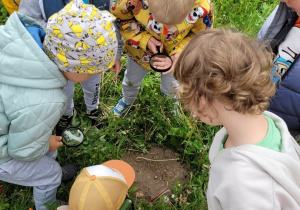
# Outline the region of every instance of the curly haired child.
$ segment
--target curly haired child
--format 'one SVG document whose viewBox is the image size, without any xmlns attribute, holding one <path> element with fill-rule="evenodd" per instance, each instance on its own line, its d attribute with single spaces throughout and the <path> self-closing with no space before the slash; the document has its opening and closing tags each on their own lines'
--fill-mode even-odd
<svg viewBox="0 0 300 210">
<path fill-rule="evenodd" d="M 223 127 L 216 135 L 210 148 L 209 157 L 211 164 L 207 196 L 209 209 L 229 209 L 233 210 L 248 209 L 287 209 L 299 209 L 300 205 L 300 148 L 290 134 L 284 121 L 274 114 L 265 111 L 269 104 L 269 99 L 275 92 L 275 85 L 271 78 L 272 62 L 272 55 L 262 44 L 256 43 L 254 39 L 240 33 L 222 29 L 212 29 L 200 33 L 188 44 L 179 57 L 175 66 L 174 76 L 179 82 L 179 95 L 186 107 L 192 112 L 195 117 L 210 125 L 222 125 Z"/>
</svg>

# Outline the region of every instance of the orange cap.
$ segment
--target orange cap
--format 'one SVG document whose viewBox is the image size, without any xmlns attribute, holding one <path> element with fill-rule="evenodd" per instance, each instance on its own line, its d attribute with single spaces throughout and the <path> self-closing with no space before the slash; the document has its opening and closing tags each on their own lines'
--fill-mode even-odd
<svg viewBox="0 0 300 210">
<path fill-rule="evenodd" d="M 128 186 L 128 190 L 130 188 L 133 183 L 135 179 L 135 172 L 133 168 L 127 163 L 121 160 L 112 160 L 102 163 L 102 165 L 118 170 L 124 177 Z"/>
<path fill-rule="evenodd" d="M 88 210 L 92 209 L 111 210 L 119 209 L 124 201 L 129 188 L 134 181 L 135 177 L 135 173 L 133 169 L 130 165 L 123 161 L 119 160 L 111 160 L 106 162 L 101 165 L 97 165 L 84 168 L 81 172 L 77 177 L 71 189 L 69 197 L 69 210 Z"/>
</svg>

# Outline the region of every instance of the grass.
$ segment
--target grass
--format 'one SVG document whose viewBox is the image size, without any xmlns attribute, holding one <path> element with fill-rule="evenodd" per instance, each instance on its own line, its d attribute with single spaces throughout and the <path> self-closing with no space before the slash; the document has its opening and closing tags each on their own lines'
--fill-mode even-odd
<svg viewBox="0 0 300 210">
<path fill-rule="evenodd" d="M 170 188 L 177 199 L 172 200 L 172 204 L 166 203 L 160 198 L 151 204 L 145 201 L 136 203 L 134 196 L 134 188 L 130 189 L 129 196 L 134 202 L 135 209 L 207 209 L 206 201 L 203 190 L 207 182 L 209 169 L 205 166 L 209 165 L 208 152 L 212 139 L 219 128 L 206 125 L 192 120 L 186 112 L 180 110 L 180 119 L 169 111 L 173 109 L 173 101 L 163 96 L 159 90 L 160 74 L 152 72 L 148 74 L 144 81 L 137 99 L 125 118 L 115 118 L 109 113 L 121 97 L 122 93 L 121 85 L 126 61 L 123 56 L 123 70 L 117 80 L 113 80 L 113 73 L 105 73 L 102 78 L 100 97 L 105 116 L 103 120 L 107 123 L 106 129 L 97 130 L 93 129 L 91 123 L 86 117 L 82 91 L 80 85 L 76 85 L 76 90 L 74 98 L 79 115 L 77 122 L 84 131 L 86 143 L 77 148 L 69 148 L 63 147 L 59 149 L 58 163 L 62 164 L 72 162 L 78 164 L 81 168 L 101 163 L 110 159 L 121 159 L 128 149 L 139 150 L 146 153 L 153 145 L 163 145 L 172 148 L 182 155 L 181 161 L 186 164 L 189 171 L 190 177 L 185 186 L 174 185 Z M 214 4 L 215 16 L 215 27 L 225 27 L 239 30 L 252 36 L 256 35 L 265 19 L 271 12 L 277 3 L 271 0 L 216 0 Z M 4 188 L 0 198 L 0 210 L 7 209 L 26 210 L 34 205 L 32 197 L 32 188 L 18 186 L 6 183 L 0 181 Z M 67 200 L 71 183 L 60 185 L 57 195 L 58 199 Z M 8 14 L 0 0 L 0 25 L 5 23 Z"/>
</svg>

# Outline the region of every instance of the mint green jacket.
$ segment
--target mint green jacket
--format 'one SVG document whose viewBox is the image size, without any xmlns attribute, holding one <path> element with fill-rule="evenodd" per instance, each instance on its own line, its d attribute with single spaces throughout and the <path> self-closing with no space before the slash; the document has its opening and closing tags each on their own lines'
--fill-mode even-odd
<svg viewBox="0 0 300 210">
<path fill-rule="evenodd" d="M 39 47 L 18 18 L 22 18 L 26 25 L 39 25 L 36 21 L 24 15 L 15 12 L 10 16 L 5 25 L 0 26 L 0 164 L 12 159 L 23 161 L 34 161 L 42 157 L 49 149 L 49 139 L 54 127 L 64 112 L 67 97 L 62 93 L 62 87 L 66 85 L 67 81 L 57 67 Z"/>
</svg>

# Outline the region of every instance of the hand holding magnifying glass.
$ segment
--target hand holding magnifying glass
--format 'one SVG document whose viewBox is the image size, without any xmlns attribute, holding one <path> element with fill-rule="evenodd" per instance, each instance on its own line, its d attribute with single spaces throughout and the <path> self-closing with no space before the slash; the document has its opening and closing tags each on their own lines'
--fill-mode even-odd
<svg viewBox="0 0 300 210">
<path fill-rule="evenodd" d="M 165 72 L 169 71 L 172 67 L 173 65 L 173 61 L 171 57 L 166 53 L 162 52 L 160 52 L 160 46 L 156 46 L 158 53 L 154 54 L 150 59 L 149 63 L 151 68 L 155 71 L 160 72 Z"/>
<path fill-rule="evenodd" d="M 83 142 L 84 138 L 83 132 L 77 127 L 69 127 L 65 129 L 62 134 L 62 140 L 61 140 L 64 144 L 65 145 L 69 147 L 74 147 L 78 146 Z"/>
</svg>

